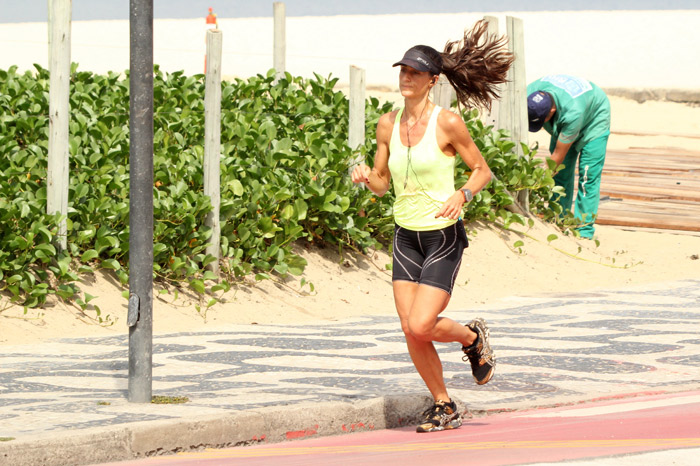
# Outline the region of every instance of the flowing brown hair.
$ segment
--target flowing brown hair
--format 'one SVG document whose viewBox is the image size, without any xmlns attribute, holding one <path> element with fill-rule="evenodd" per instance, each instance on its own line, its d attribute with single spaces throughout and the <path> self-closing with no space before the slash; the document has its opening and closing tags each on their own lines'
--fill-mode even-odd
<svg viewBox="0 0 700 466">
<path fill-rule="evenodd" d="M 442 71 L 456 92 L 458 102 L 467 107 L 480 106 L 491 110 L 491 100 L 499 98 L 499 85 L 507 82 L 507 73 L 514 60 L 514 55 L 507 50 L 508 37 L 504 36 L 499 37 L 493 34 L 488 34 L 488 23 L 480 19 L 471 30 L 465 30 L 464 36 L 461 41 L 448 41 L 445 46 L 444 52 L 440 54 L 442 65 Z"/>
</svg>

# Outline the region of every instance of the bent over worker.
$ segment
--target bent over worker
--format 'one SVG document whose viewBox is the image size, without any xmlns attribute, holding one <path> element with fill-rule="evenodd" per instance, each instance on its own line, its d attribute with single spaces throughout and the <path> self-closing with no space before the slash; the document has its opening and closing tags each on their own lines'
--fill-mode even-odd
<svg viewBox="0 0 700 466">
<path fill-rule="evenodd" d="M 543 128 L 551 135 L 550 147 L 551 159 L 558 165 L 563 163 L 565 167 L 554 176 L 555 184 L 564 188 L 565 194 L 555 200 L 562 206 L 564 212 L 570 211 L 573 203 L 575 173 L 578 159 L 578 192 L 574 209 L 574 216 L 583 222 L 578 231 L 581 237 L 593 240 L 595 219 L 597 215 L 600 198 L 600 185 L 608 138 L 610 133 L 610 106 L 608 98 L 600 88 L 588 80 L 566 75 L 548 75 L 527 85 L 529 132 L 536 132 Z"/>
</svg>

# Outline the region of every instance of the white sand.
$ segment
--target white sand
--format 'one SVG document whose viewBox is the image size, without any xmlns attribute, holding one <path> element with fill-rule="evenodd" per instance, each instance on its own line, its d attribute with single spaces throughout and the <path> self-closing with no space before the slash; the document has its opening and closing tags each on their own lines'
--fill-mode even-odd
<svg viewBox="0 0 700 466">
<path fill-rule="evenodd" d="M 694 58 L 700 48 L 700 34 L 696 31 L 700 20 L 700 10 L 685 11 L 647 11 L 521 12 L 490 14 L 499 18 L 501 32 L 505 32 L 505 15 L 523 18 L 525 34 L 525 54 L 528 82 L 546 74 L 565 73 L 586 77 L 602 87 L 699 89 L 700 61 Z M 347 83 L 350 64 L 365 67 L 368 85 L 396 86 L 397 73 L 391 67 L 411 45 L 422 43 L 441 49 L 446 41 L 460 39 L 463 30 L 489 12 L 477 13 L 310 17 L 291 17 L 286 20 L 287 68 L 292 74 L 310 76 L 315 71 L 322 75 L 332 74 Z M 273 19 L 269 18 L 219 19 L 219 26 L 224 34 L 222 74 L 245 77 L 266 71 L 272 67 Z M 73 22 L 72 31 L 72 58 L 82 69 L 100 72 L 111 70 L 122 71 L 129 66 L 129 21 Z M 154 28 L 154 60 L 166 71 L 184 70 L 189 74 L 203 72 L 205 44 L 205 25 L 204 18 L 187 20 L 156 20 Z M 0 24 L 0 68 L 18 65 L 20 69 L 31 69 L 33 62 L 47 67 L 47 23 Z"/>
</svg>

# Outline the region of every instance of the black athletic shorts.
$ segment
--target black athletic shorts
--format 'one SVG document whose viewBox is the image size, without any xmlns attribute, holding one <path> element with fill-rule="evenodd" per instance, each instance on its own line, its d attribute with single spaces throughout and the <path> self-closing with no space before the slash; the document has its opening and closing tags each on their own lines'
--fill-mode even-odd
<svg viewBox="0 0 700 466">
<path fill-rule="evenodd" d="M 395 225 L 395 233 L 393 243 L 393 267 L 392 280 L 398 280 L 409 281 L 433 286 L 442 289 L 451 295 L 460 265 L 464 248 L 469 246 L 465 229 L 462 221 L 458 220 L 455 224 L 439 230 L 425 231 L 414 231 Z"/>
</svg>

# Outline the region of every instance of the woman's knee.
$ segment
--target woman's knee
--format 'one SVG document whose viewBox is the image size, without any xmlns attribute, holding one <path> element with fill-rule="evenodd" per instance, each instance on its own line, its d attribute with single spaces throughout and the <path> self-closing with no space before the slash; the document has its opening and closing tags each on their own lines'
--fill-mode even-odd
<svg viewBox="0 0 700 466">
<path fill-rule="evenodd" d="M 409 316 L 407 324 L 407 328 L 410 335 L 415 338 L 422 341 L 433 341 L 433 333 L 435 325 L 435 319 L 427 319 L 420 316 L 414 317 Z"/>
</svg>

